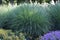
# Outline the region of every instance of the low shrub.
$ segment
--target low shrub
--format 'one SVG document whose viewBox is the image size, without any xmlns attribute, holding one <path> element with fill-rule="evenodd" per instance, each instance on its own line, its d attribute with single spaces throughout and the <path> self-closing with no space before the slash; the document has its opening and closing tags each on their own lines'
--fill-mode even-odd
<svg viewBox="0 0 60 40">
<path fill-rule="evenodd" d="M 7 24 L 11 24 L 7 26 L 13 30 L 23 32 L 29 34 L 36 34 L 40 35 L 40 34 L 48 32 L 50 29 L 50 25 L 52 24 L 48 21 L 50 21 L 48 12 L 46 11 L 45 7 L 44 7 L 37 5 L 31 4 L 33 5 L 29 4 L 22 4 L 22 5 L 17 7 L 8 13 L 8 17 L 7 17 L 9 21 Z M 44 12 L 43 13 L 43 11 L 44 11 Z"/>
<path fill-rule="evenodd" d="M 41 39 L 39 40 L 60 40 L 60 31 L 53 31 L 51 32 L 50 32 L 41 37 Z"/>
<path fill-rule="evenodd" d="M 25 40 L 25 35 L 24 37 L 23 33 L 18 34 L 21 36 L 14 35 L 16 34 L 14 33 L 10 30 L 8 30 L 0 29 L 0 39 L 3 40 Z"/>
</svg>

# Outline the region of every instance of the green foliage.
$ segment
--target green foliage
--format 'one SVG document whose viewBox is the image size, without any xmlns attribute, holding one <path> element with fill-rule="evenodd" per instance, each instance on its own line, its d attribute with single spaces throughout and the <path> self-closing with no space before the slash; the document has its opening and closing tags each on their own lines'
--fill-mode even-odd
<svg viewBox="0 0 60 40">
<path fill-rule="evenodd" d="M 5 6 L 0 6 L 0 28 L 1 28 L 5 25 L 4 21 L 5 22 L 8 20 L 6 19 L 8 14 L 7 12 L 12 8 Z"/>
<path fill-rule="evenodd" d="M 48 3 L 50 3 L 51 0 L 44 0 Z"/>
<path fill-rule="evenodd" d="M 25 35 L 33 35 L 31 36 L 36 35 L 41 35 L 45 33 L 50 31 L 51 29 L 55 30 L 57 30 L 55 29 L 60 30 L 60 3 L 59 3 L 55 5 L 50 5 L 46 7 L 45 5 L 44 7 L 37 4 L 38 5 L 32 4 L 24 4 L 26 3 L 22 4 L 13 9 L 8 8 L 10 7 L 4 8 L 6 7 L 0 7 L 0 28 L 6 29 L 10 29 L 16 33 L 18 33 L 22 32 L 27 34 Z M 7 40 L 15 40 L 16 37 L 16 40 L 19 40 L 19 37 L 14 35 L 12 37 L 10 36 Z M 22 36 L 23 38 L 24 38 L 24 36 Z M 23 40 L 25 39 L 23 39 L 21 39 Z M 2 10 L 3 10 L 3 11 L 2 12 Z M 22 35 L 20 35 L 20 36 L 21 36 Z M 15 36 L 15 37 L 14 38 L 14 36 Z M 11 39 L 11 38 L 12 38 L 13 39 Z M 19 34 L 18 34 L 18 35 L 19 35 Z"/>
<path fill-rule="evenodd" d="M 50 8 L 49 14 L 50 12 L 52 22 L 54 26 L 52 27 L 54 31 L 55 30 L 60 30 L 60 3 L 55 4 L 57 5 L 52 5 L 48 8 Z"/>
<path fill-rule="evenodd" d="M 20 39 L 25 40 L 25 38 L 22 32 L 21 34 L 20 32 L 19 36 L 15 35 L 15 33 L 14 33 L 10 30 L 8 30 L 0 29 L 0 39 L 7 40 L 22 40 Z"/>
<path fill-rule="evenodd" d="M 30 0 L 4 0 L 0 0 L 0 4 L 4 4 L 8 5 L 10 2 L 13 6 L 13 4 L 17 3 L 18 6 L 20 3 L 25 3 L 23 2 L 30 3 Z M 36 2 L 42 3 L 44 0 L 31 0 L 33 2 L 38 1 Z M 45 0 L 47 3 L 50 3 L 51 0 Z"/>
<path fill-rule="evenodd" d="M 48 12 L 46 12 L 46 8 L 38 5 L 34 5 L 28 4 L 27 5 L 23 4 L 22 5 L 17 7 L 18 8 L 11 10 L 12 11 L 8 12 L 7 21 L 8 19 L 7 23 L 4 24 L 6 24 L 5 28 L 8 28 L 12 29 L 14 31 L 24 32 L 24 33 L 32 35 L 34 34 L 41 35 L 43 33 L 45 33 L 49 31 L 50 29 L 50 22 L 48 21 L 50 21 Z M 7 26 L 8 27 L 6 27 L 6 26 Z"/>
</svg>

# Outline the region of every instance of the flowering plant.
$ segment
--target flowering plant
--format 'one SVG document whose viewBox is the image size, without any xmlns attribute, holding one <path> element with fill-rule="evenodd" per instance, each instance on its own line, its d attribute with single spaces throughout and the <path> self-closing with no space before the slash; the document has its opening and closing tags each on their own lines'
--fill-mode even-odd
<svg viewBox="0 0 60 40">
<path fill-rule="evenodd" d="M 52 32 L 45 34 L 42 38 L 41 36 L 41 40 L 60 40 L 60 31 L 53 31 Z"/>
</svg>

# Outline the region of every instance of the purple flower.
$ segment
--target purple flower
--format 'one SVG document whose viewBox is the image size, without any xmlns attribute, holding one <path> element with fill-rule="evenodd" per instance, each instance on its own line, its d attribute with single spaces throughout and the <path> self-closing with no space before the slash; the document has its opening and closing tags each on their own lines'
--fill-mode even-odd
<svg viewBox="0 0 60 40">
<path fill-rule="evenodd" d="M 60 31 L 54 31 L 50 32 L 46 34 L 42 37 L 41 38 L 40 40 L 60 40 Z"/>
</svg>

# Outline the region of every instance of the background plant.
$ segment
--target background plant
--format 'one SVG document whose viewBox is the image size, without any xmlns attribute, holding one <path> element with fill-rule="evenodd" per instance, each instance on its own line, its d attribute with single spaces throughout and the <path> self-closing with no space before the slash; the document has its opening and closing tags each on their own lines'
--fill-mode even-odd
<svg viewBox="0 0 60 40">
<path fill-rule="evenodd" d="M 60 3 L 55 4 L 57 5 L 52 5 L 48 8 L 50 9 L 49 12 L 51 16 L 51 18 L 53 25 L 52 26 L 53 30 L 60 30 L 60 26 L 59 28 L 60 24 Z"/>
<path fill-rule="evenodd" d="M 41 6 L 32 4 L 33 5 L 29 4 L 21 4 L 23 5 L 19 6 L 12 10 L 8 12 L 7 11 L 6 20 L 8 20 L 2 23 L 5 23 L 3 26 L 4 29 L 10 29 L 15 32 L 17 31 L 18 32 L 22 32 L 27 34 L 28 35 L 33 35 L 31 36 L 36 35 L 41 35 L 49 31 L 50 29 L 51 22 L 50 24 L 50 18 L 46 8 Z M 43 11 L 44 11 L 44 12 L 43 13 Z"/>
<path fill-rule="evenodd" d="M 11 36 L 10 37 L 9 36 L 7 40 L 15 40 L 16 39 L 16 40 L 19 40 L 19 37 L 17 36 L 16 35 L 19 35 L 20 32 L 24 33 L 25 35 L 23 36 L 24 37 L 24 36 L 30 36 L 34 38 L 36 38 L 36 36 L 40 36 L 40 35 L 43 35 L 45 33 L 49 32 L 52 29 L 52 30 L 57 30 L 57 29 L 60 30 L 59 28 L 60 28 L 59 25 L 60 25 L 60 15 L 59 14 L 60 14 L 60 3 L 57 4 L 55 5 L 51 5 L 50 3 L 48 6 L 42 6 L 38 4 L 34 4 L 32 3 L 32 4 L 30 4 L 29 3 L 27 4 L 28 3 L 21 4 L 18 6 L 16 8 L 12 9 L 11 8 L 8 9 L 8 8 L 7 9 L 5 8 L 5 11 L 3 7 L 0 7 L 0 28 L 2 28 L 2 29 L 11 30 L 15 33 L 15 35 Z M 2 8 L 3 8 L 3 9 Z M 2 10 L 3 10 L 3 11 Z M 14 37 L 15 36 L 15 37 Z"/>
</svg>

